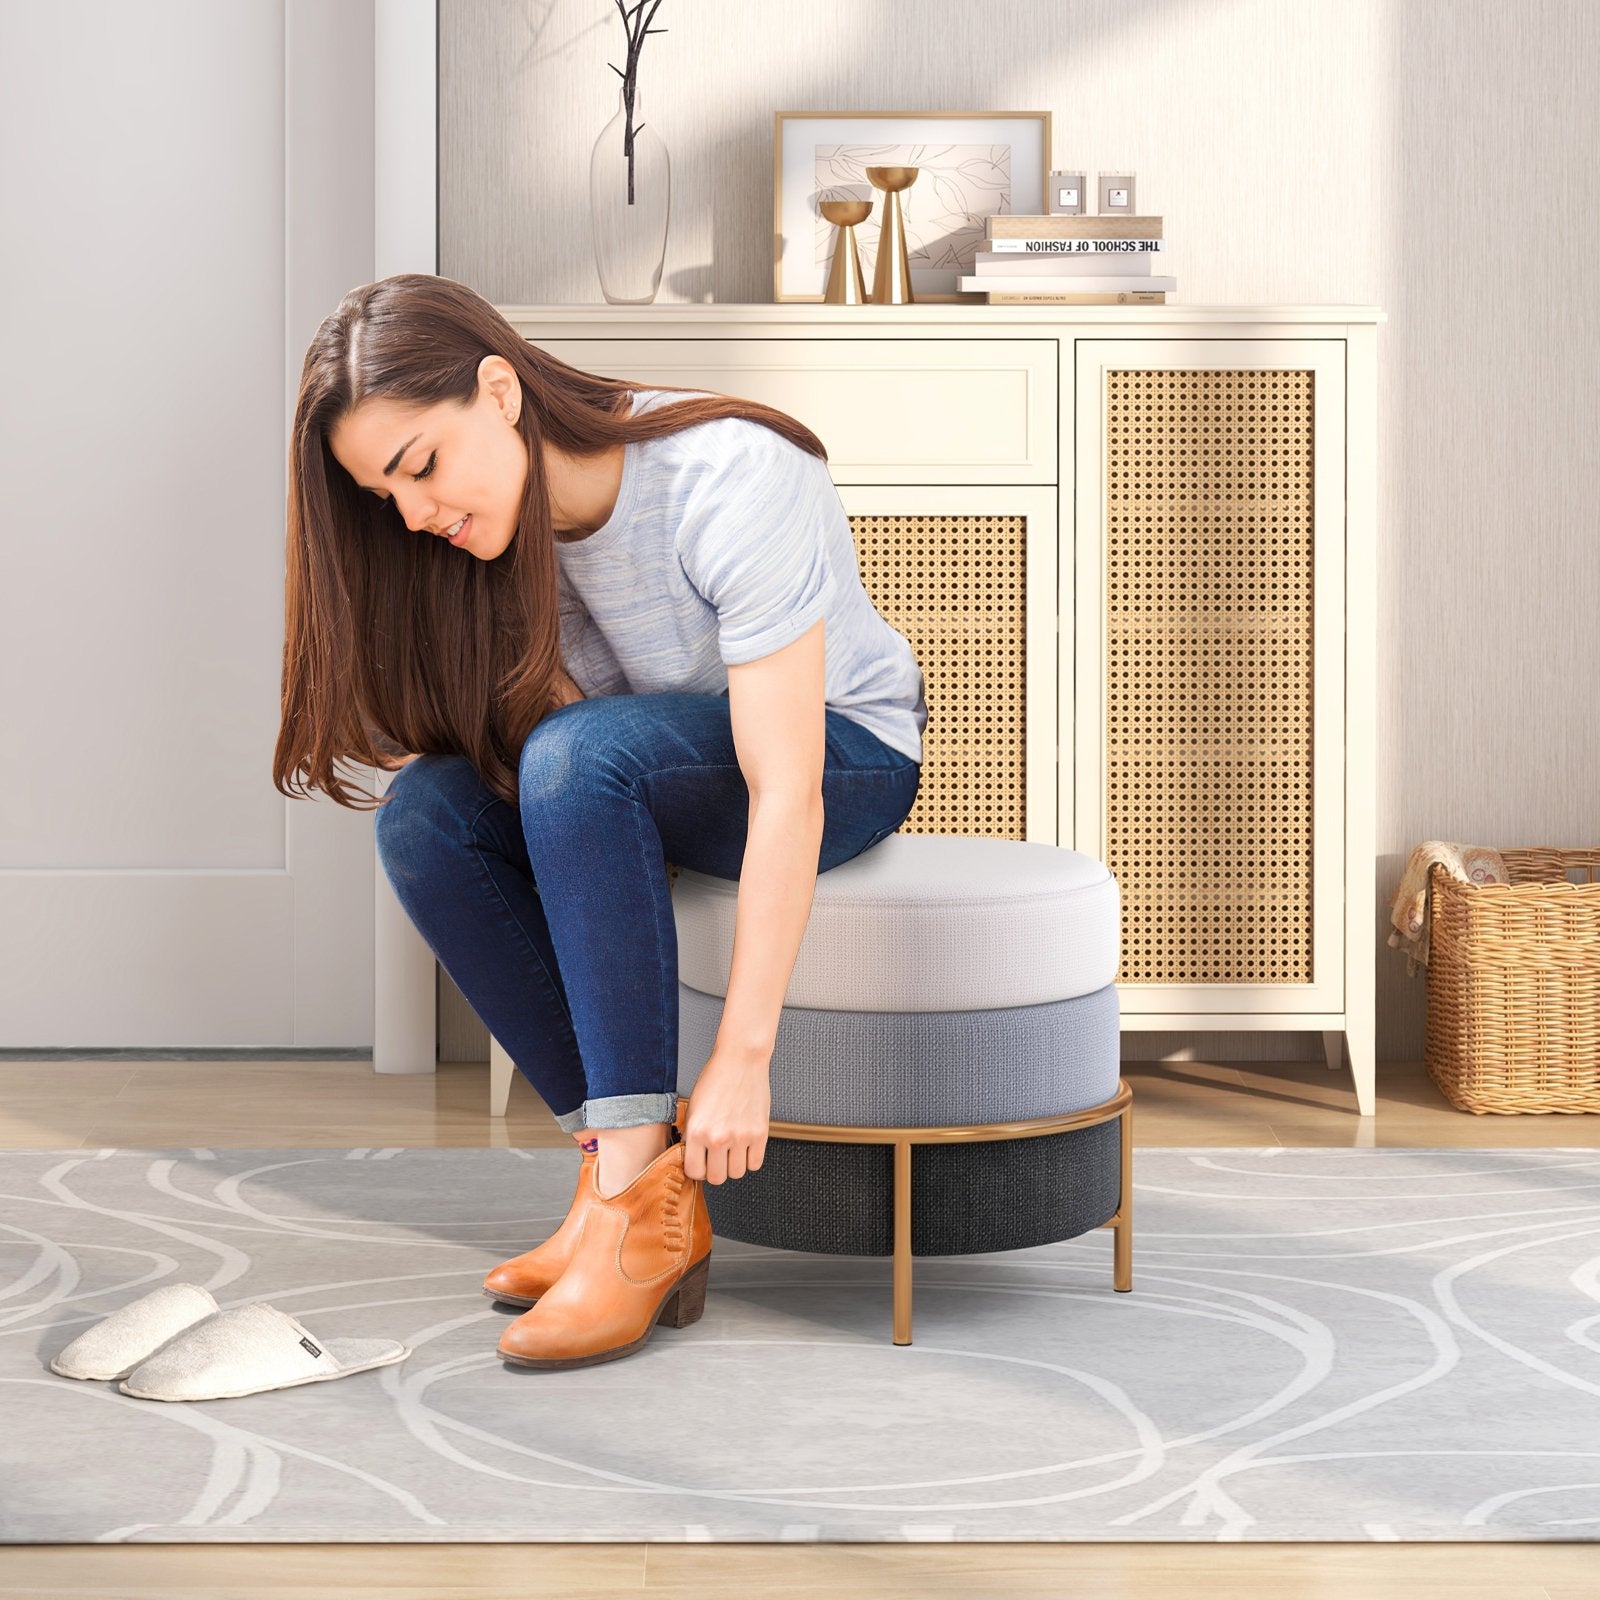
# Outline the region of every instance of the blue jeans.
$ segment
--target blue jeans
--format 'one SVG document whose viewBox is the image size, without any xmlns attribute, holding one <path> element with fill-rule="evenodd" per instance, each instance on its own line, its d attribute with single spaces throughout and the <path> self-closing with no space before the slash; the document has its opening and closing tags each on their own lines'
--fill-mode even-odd
<svg viewBox="0 0 1600 1600">
<path fill-rule="evenodd" d="M 678 963 L 667 863 L 738 881 L 747 835 L 749 793 L 732 740 L 730 702 L 725 695 L 667 692 L 602 696 L 572 702 L 546 715 L 523 744 L 519 762 L 519 804 L 513 808 L 487 788 L 464 756 L 423 755 L 397 771 L 374 821 L 378 857 L 403 909 L 472 1007 L 567 1132 L 673 1121 L 678 1101 Z M 915 801 L 922 767 L 861 725 L 829 707 L 822 789 L 825 817 L 818 873 L 855 857 L 900 827 Z"/>
</svg>

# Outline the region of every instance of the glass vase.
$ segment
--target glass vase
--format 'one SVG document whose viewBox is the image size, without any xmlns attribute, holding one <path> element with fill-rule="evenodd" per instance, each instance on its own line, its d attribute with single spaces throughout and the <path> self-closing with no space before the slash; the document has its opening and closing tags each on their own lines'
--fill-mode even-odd
<svg viewBox="0 0 1600 1600">
<path fill-rule="evenodd" d="M 628 138 L 629 110 L 626 83 L 619 90 L 619 110 L 602 130 L 592 150 L 590 174 L 590 202 L 593 252 L 602 290 L 611 304 L 648 304 L 655 299 L 663 267 L 670 206 L 670 163 L 665 143 L 644 118 L 641 92 L 635 83 L 632 98 L 632 139 Z"/>
</svg>

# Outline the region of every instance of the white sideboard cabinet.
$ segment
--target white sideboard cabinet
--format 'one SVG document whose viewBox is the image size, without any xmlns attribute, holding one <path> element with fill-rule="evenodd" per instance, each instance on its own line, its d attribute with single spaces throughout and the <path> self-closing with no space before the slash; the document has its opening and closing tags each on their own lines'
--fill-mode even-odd
<svg viewBox="0 0 1600 1600">
<path fill-rule="evenodd" d="M 855 536 L 863 581 L 879 610 L 906 635 L 925 671 L 929 709 L 921 792 L 904 829 L 1057 842 L 1103 859 L 1121 887 L 1124 941 L 1117 979 L 1124 1029 L 1318 1031 L 1332 1069 L 1349 1060 L 1359 1115 L 1374 1115 L 1375 860 L 1374 723 L 1375 358 L 1380 311 L 1370 307 L 1004 306 L 957 304 L 852 307 L 783 304 L 499 307 L 522 336 L 574 366 L 637 383 L 716 390 L 777 406 L 818 433 Z M 496 1109 L 503 1109 L 509 1066 L 497 1046 Z M 379 971 L 379 1006 L 408 1014 Z"/>
</svg>

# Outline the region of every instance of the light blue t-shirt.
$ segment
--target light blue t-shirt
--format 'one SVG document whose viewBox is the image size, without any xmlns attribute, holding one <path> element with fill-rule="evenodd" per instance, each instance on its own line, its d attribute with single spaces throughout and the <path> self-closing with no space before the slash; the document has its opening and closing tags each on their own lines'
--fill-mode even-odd
<svg viewBox="0 0 1600 1600">
<path fill-rule="evenodd" d="M 774 653 L 825 618 L 825 703 L 920 763 L 927 716 L 923 674 L 906 637 L 882 618 L 862 585 L 853 534 L 827 464 L 765 425 L 731 416 L 698 424 L 663 437 L 625 443 L 620 492 L 606 524 L 582 540 L 555 543 L 561 591 L 561 646 L 567 669 L 585 696 L 659 692 L 727 693 L 729 667 Z M 686 396 L 643 389 L 634 393 L 634 415 Z"/>
</svg>

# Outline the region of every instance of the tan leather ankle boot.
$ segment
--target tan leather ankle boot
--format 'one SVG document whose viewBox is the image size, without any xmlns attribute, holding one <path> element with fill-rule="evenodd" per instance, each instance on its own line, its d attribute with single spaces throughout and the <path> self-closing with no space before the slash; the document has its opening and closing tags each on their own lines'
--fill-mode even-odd
<svg viewBox="0 0 1600 1600">
<path fill-rule="evenodd" d="M 566 1217 L 554 1233 L 536 1247 L 495 1267 L 484 1279 L 484 1293 L 492 1299 L 516 1305 L 532 1306 L 554 1283 L 566 1266 L 581 1225 L 583 1211 L 596 1191 L 598 1151 L 583 1151 L 575 1192 Z"/>
<path fill-rule="evenodd" d="M 617 1194 L 603 1198 L 596 1189 L 581 1213 L 578 1236 L 564 1271 L 537 1303 L 505 1327 L 497 1348 L 505 1361 L 538 1368 L 577 1367 L 620 1358 L 642 1348 L 658 1322 L 681 1329 L 695 1322 L 703 1312 L 713 1238 L 701 1180 L 687 1179 L 681 1135 L 685 1105 L 681 1100 L 677 1128 L 680 1137 Z"/>
</svg>

